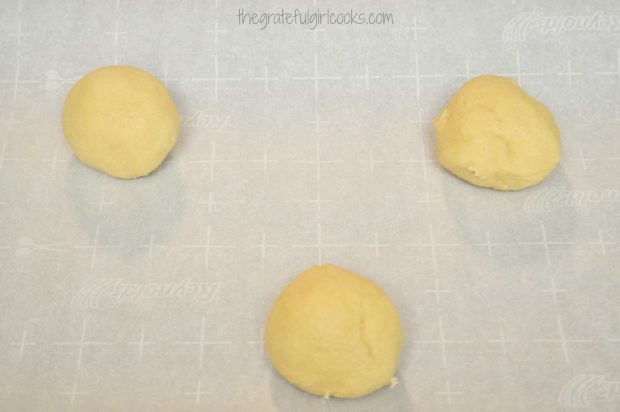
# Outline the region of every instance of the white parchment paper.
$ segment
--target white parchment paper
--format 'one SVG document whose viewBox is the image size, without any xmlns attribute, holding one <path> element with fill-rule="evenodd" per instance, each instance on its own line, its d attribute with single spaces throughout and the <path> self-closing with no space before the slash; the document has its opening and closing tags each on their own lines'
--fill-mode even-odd
<svg viewBox="0 0 620 412">
<path fill-rule="evenodd" d="M 620 409 L 620 47 L 620 7 L 617 1 L 384 1 L 183 1 L 101 1 L 3 0 L 0 11 L 0 411 L 549 411 L 575 408 L 608 412 Z M 287 282 L 310 265 L 332 262 L 377 281 L 398 305 L 407 334 L 396 386 L 356 401 L 326 400 L 301 393 L 276 375 L 264 353 L 261 331 L 272 300 Z M 551 108 L 562 131 L 562 163 L 542 185 L 516 193 L 501 193 L 472 187 L 442 170 L 435 161 L 431 120 L 465 80 L 479 73 L 505 74 L 518 80 L 526 90 Z M 144 68 L 165 81 L 184 120 L 178 145 L 162 167 L 151 176 L 131 182 L 109 178 L 80 164 L 65 143 L 60 123 L 63 100 L 74 81 L 96 67 L 123 63 Z M 238 8 L 257 12 L 309 9 L 393 12 L 394 25 L 272 26 L 264 30 L 237 22 Z"/>
</svg>

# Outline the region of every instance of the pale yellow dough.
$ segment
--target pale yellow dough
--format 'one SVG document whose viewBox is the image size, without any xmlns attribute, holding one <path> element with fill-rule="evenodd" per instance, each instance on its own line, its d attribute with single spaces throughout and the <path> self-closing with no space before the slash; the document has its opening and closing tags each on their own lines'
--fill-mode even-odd
<svg viewBox="0 0 620 412">
<path fill-rule="evenodd" d="M 498 76 L 486 75 L 477 77 L 464 84 L 460 90 L 453 96 L 448 105 L 433 121 L 436 134 L 436 146 L 438 159 L 441 165 L 462 179 L 475 185 L 500 190 L 519 190 L 539 183 L 555 168 L 560 158 L 560 133 L 551 113 L 544 105 L 529 96 L 511 79 Z"/>
<path fill-rule="evenodd" d="M 296 278 L 286 287 L 274 302 L 267 322 L 266 333 L 267 352 L 276 370 L 290 382 L 303 390 L 316 395 L 355 398 L 363 396 L 396 381 L 394 376 L 403 339 L 401 325 L 398 313 L 392 302 L 376 284 L 356 274 L 332 265 L 311 267 Z"/>
<path fill-rule="evenodd" d="M 126 66 L 112 66 L 100 68 L 85 75 L 73 87 L 66 98 L 63 114 L 63 127 L 65 136 L 70 146 L 81 161 L 90 166 L 114 177 L 128 179 L 147 175 L 157 168 L 163 161 L 175 144 L 179 131 L 179 118 L 174 102 L 163 84 L 152 75 L 138 68 Z"/>
</svg>

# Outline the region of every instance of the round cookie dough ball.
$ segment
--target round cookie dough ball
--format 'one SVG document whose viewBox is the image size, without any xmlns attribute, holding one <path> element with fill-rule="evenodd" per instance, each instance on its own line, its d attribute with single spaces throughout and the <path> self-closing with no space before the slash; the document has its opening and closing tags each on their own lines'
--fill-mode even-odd
<svg viewBox="0 0 620 412">
<path fill-rule="evenodd" d="M 70 146 L 81 161 L 90 166 L 114 177 L 128 179 L 147 175 L 159 166 L 176 143 L 180 125 L 179 118 L 174 102 L 163 84 L 152 75 L 138 68 L 126 66 L 112 66 L 97 69 L 82 77 L 71 89 L 65 101 L 63 115 L 63 127 L 65 136 Z"/>
<path fill-rule="evenodd" d="M 552 115 L 546 107 L 525 93 L 514 80 L 500 76 L 484 75 L 475 78 L 464 84 L 460 90 L 453 96 L 448 105 L 433 121 L 436 134 L 436 146 L 438 158 L 441 165 L 460 178 L 475 185 L 500 190 L 519 190 L 539 183 L 555 168 L 560 158 L 560 134 Z"/>
<path fill-rule="evenodd" d="M 285 288 L 274 302 L 266 325 L 266 341 L 268 354 L 276 370 L 287 380 L 301 389 L 315 395 L 354 398 L 364 396 L 397 380 L 394 376 L 403 339 L 401 325 L 398 313 L 392 302 L 376 284 L 356 274 L 332 265 L 311 267 L 296 278 Z"/>
</svg>

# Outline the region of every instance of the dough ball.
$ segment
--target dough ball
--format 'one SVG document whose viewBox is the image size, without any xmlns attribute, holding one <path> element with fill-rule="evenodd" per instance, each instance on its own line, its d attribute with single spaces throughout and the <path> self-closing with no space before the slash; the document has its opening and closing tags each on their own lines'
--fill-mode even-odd
<svg viewBox="0 0 620 412">
<path fill-rule="evenodd" d="M 86 164 L 111 176 L 128 179 L 148 175 L 160 165 L 175 144 L 179 131 L 179 118 L 174 102 L 163 84 L 150 74 L 138 68 L 126 66 L 114 66 L 100 68 L 85 75 L 73 87 L 66 98 L 63 114 L 63 127 L 65 136 L 69 144 L 79 159 Z"/>
<path fill-rule="evenodd" d="M 448 105 L 433 121 L 436 134 L 436 142 L 438 159 L 441 165 L 462 179 L 475 185 L 500 190 L 519 190 L 539 183 L 555 168 L 560 158 L 560 134 L 552 115 L 546 107 L 525 93 L 514 80 L 504 77 L 485 75 L 470 80 L 453 96 Z"/>
<path fill-rule="evenodd" d="M 376 284 L 356 274 L 332 265 L 311 267 L 296 278 L 285 288 L 275 301 L 267 322 L 266 333 L 267 352 L 276 370 L 287 380 L 301 389 L 315 395 L 351 398 L 361 397 L 395 381 L 394 376 L 402 343 L 402 329 L 397 310 L 391 301 Z"/>
</svg>

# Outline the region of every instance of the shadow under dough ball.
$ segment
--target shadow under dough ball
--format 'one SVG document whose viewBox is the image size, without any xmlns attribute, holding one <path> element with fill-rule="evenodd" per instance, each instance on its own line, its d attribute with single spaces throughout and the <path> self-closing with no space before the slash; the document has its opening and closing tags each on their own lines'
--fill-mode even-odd
<svg viewBox="0 0 620 412">
<path fill-rule="evenodd" d="M 560 158 L 560 134 L 552 115 L 546 107 L 525 93 L 514 80 L 500 76 L 484 75 L 475 78 L 466 83 L 462 87 L 451 99 L 447 106 L 433 121 L 436 134 L 436 147 L 438 159 L 441 165 L 460 178 L 474 185 L 499 190 L 519 190 L 539 183 L 555 168 Z"/>
<path fill-rule="evenodd" d="M 174 146 L 179 133 L 180 121 L 174 102 L 163 84 L 155 77 L 143 70 L 128 66 L 111 66 L 97 69 L 84 76 L 72 87 L 65 101 L 63 113 L 63 130 L 67 141 L 79 159 L 93 168 L 117 178 L 129 179 L 147 175 L 159 167 Z"/>
<path fill-rule="evenodd" d="M 265 334 L 268 354 L 276 370 L 287 380 L 304 391 L 321 396 L 356 398 L 364 396 L 396 381 L 395 373 L 403 338 L 401 323 L 397 310 L 391 301 L 376 284 L 356 274 L 332 265 L 323 265 L 310 268 L 291 281 L 274 302 L 268 318 Z"/>
</svg>

